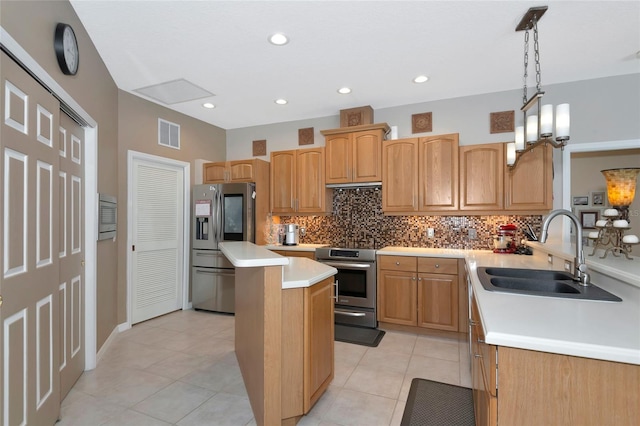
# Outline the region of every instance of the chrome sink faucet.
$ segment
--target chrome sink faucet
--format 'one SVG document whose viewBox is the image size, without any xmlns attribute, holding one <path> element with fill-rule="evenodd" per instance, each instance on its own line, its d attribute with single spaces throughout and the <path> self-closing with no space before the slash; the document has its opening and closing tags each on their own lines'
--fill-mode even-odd
<svg viewBox="0 0 640 426">
<path fill-rule="evenodd" d="M 548 236 L 548 228 L 552 219 L 560 215 L 565 215 L 572 221 L 576 229 L 576 249 L 574 261 L 574 280 L 578 282 L 581 285 L 586 286 L 590 286 L 590 276 L 587 272 L 587 267 L 584 256 L 583 247 L 582 225 L 576 215 L 567 210 L 561 209 L 550 211 L 542 226 L 540 242 L 545 243 Z"/>
</svg>

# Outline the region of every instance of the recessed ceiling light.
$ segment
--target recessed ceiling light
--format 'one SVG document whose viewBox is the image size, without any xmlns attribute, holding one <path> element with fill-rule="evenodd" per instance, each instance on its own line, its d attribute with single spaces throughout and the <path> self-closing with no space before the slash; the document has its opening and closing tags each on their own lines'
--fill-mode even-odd
<svg viewBox="0 0 640 426">
<path fill-rule="evenodd" d="M 281 33 L 275 33 L 268 38 L 269 42 L 275 45 L 281 46 L 287 44 L 289 40 L 287 36 Z"/>
<path fill-rule="evenodd" d="M 208 103 L 204 103 L 201 105 L 205 108 L 211 109 L 215 108 L 215 105 L 211 103 L 207 102 Z"/>
<path fill-rule="evenodd" d="M 347 87 L 343 87 L 339 89 L 338 88 L 338 93 L 343 94 L 347 94 L 351 93 L 351 89 Z"/>
<path fill-rule="evenodd" d="M 423 83 L 429 80 L 429 77 L 425 75 L 422 75 L 415 77 L 413 80 L 414 83 Z"/>
<path fill-rule="evenodd" d="M 289 102 L 285 99 L 276 99 L 274 102 L 279 105 L 284 105 L 288 103 Z"/>
</svg>

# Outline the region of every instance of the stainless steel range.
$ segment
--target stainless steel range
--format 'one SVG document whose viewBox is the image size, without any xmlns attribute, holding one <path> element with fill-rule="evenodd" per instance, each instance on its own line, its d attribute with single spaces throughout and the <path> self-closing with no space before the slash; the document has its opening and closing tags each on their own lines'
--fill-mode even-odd
<svg viewBox="0 0 640 426">
<path fill-rule="evenodd" d="M 336 276 L 337 290 L 337 298 L 335 306 L 335 322 L 339 324 L 355 325 L 373 328 L 377 328 L 376 309 L 377 300 L 376 293 L 376 251 L 371 249 L 323 248 L 317 248 L 315 254 L 317 261 L 334 267 L 339 271 Z"/>
</svg>

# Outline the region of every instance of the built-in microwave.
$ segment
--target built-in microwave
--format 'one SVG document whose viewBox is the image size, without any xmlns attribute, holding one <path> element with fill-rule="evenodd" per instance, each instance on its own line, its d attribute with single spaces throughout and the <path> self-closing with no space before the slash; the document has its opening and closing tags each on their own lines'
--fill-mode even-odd
<svg viewBox="0 0 640 426">
<path fill-rule="evenodd" d="M 117 201 L 116 197 L 104 194 L 99 194 L 98 207 L 98 240 L 110 239 L 116 237 L 117 227 Z"/>
</svg>

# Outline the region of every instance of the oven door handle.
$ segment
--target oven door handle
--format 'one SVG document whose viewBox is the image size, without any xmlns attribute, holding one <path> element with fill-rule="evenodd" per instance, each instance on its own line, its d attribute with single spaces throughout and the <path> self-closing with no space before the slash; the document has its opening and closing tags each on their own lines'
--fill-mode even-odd
<svg viewBox="0 0 640 426">
<path fill-rule="evenodd" d="M 317 261 L 319 262 L 336 268 L 349 269 L 367 269 L 371 268 L 372 264 L 361 263 L 339 262 L 330 262 L 319 260 Z"/>
<path fill-rule="evenodd" d="M 366 313 L 362 312 L 354 312 L 335 309 L 334 311 L 336 315 L 337 314 L 345 316 L 356 317 L 362 317 L 366 316 Z"/>
</svg>

